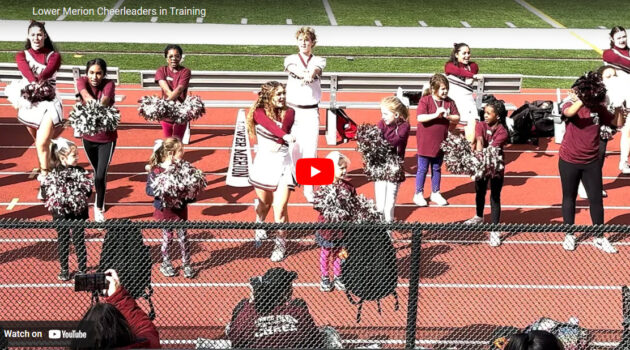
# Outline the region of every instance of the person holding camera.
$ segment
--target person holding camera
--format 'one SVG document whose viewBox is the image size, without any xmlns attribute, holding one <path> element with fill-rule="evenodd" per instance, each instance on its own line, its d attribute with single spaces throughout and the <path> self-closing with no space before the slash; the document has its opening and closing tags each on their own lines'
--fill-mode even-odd
<svg viewBox="0 0 630 350">
<path fill-rule="evenodd" d="M 122 348 L 126 349 L 143 348 L 161 348 L 157 329 L 155 325 L 145 312 L 140 308 L 125 288 L 120 284 L 120 280 L 115 270 L 110 269 L 105 271 L 105 277 L 107 284 L 105 303 L 96 303 L 90 307 L 80 322 L 78 328 L 93 335 L 93 341 L 87 349 L 99 349 Z M 70 348 L 74 349 L 84 349 L 74 342 Z"/>
</svg>

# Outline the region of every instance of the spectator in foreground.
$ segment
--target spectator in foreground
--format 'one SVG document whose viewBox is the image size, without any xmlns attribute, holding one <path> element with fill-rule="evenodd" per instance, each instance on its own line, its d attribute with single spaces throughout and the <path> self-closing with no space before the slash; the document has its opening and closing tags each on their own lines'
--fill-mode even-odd
<svg viewBox="0 0 630 350">
<path fill-rule="evenodd" d="M 104 349 L 119 348 L 123 349 L 148 348 L 152 349 L 161 348 L 157 328 L 144 311 L 138 306 L 136 302 L 122 285 L 116 271 L 111 269 L 104 272 L 108 283 L 107 296 L 104 303 L 96 303 L 90 307 L 79 324 L 79 329 L 91 331 L 94 336 L 93 342 L 91 342 L 89 349 Z M 82 349 L 82 347 L 73 344 L 72 349 Z"/>
<path fill-rule="evenodd" d="M 227 335 L 233 348 L 290 348 L 294 349 L 315 348 L 324 348 L 326 344 L 323 333 L 317 328 L 304 300 L 298 298 L 292 299 L 292 283 L 297 277 L 297 273 L 276 267 L 270 269 L 262 276 L 257 276 L 250 279 L 252 290 L 251 298 L 241 300 L 233 310 L 232 319 L 227 329 Z"/>
<path fill-rule="evenodd" d="M 546 331 L 530 331 L 532 332 L 514 334 L 509 339 L 507 344 L 504 348 L 504 350 L 564 350 L 564 347 L 561 341 L 554 335 Z"/>
</svg>

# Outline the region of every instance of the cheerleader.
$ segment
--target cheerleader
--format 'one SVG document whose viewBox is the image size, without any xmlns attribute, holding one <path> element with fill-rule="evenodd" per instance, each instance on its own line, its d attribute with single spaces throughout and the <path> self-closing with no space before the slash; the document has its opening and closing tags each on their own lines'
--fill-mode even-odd
<svg viewBox="0 0 630 350">
<path fill-rule="evenodd" d="M 256 222 L 263 222 L 272 206 L 274 210 L 274 220 L 278 223 L 288 222 L 287 204 L 290 196 L 290 191 L 294 189 L 293 166 L 289 154 L 289 145 L 295 142 L 295 137 L 290 134 L 294 122 L 295 114 L 294 110 L 286 106 L 285 95 L 285 86 L 277 81 L 271 81 L 263 84 L 257 100 L 250 109 L 247 118 L 247 127 L 249 135 L 257 140 L 258 150 L 249 174 L 249 183 L 254 187 L 258 199 L 255 202 Z M 276 235 L 275 246 L 271 256 L 272 262 L 278 262 L 284 260 L 286 249 L 286 232 L 279 230 Z M 267 238 L 265 230 L 256 230 L 256 241 Z"/>
<path fill-rule="evenodd" d="M 163 141 L 159 139 L 154 146 L 154 151 L 150 159 L 149 166 L 149 173 L 147 181 L 146 190 L 147 195 L 154 196 L 154 211 L 153 218 L 157 220 L 172 220 L 176 221 L 180 220 L 187 221 L 188 217 L 187 203 L 185 201 L 182 206 L 177 208 L 173 208 L 165 207 L 164 203 L 157 197 L 156 198 L 152 183 L 156 177 L 167 169 L 174 161 L 182 159 L 184 154 L 183 145 L 179 139 L 172 137 Z M 181 251 L 182 262 L 185 278 L 192 278 L 196 275 L 193 268 L 190 264 L 190 254 L 189 243 L 187 237 L 187 233 L 185 229 L 162 229 L 163 237 L 161 248 L 161 252 L 163 261 L 160 266 L 160 272 L 167 277 L 171 277 L 177 274 L 171 262 L 169 251 L 169 247 L 176 233 L 179 239 L 179 243 Z"/>
<path fill-rule="evenodd" d="M 58 255 L 61 267 L 60 273 L 58 275 L 58 280 L 67 281 L 70 279 L 69 266 L 68 262 L 70 249 L 70 240 L 72 240 L 78 259 L 78 270 L 77 274 L 84 274 L 87 270 L 87 256 L 85 242 L 84 229 L 71 228 L 67 225 L 63 225 L 57 229 L 58 237 Z M 76 169 L 83 173 L 87 173 L 83 168 L 77 165 L 78 161 L 78 150 L 76 145 L 67 139 L 59 138 L 51 141 L 50 160 L 50 164 L 53 170 L 47 177 L 59 176 L 57 174 L 66 169 Z M 87 200 L 91 194 L 91 185 L 88 193 L 81 193 L 85 200 L 85 208 L 76 213 L 67 211 L 63 208 L 49 207 L 53 217 L 53 221 L 62 220 L 87 220 L 89 216 L 88 211 Z M 56 193 L 55 189 L 48 189 L 45 184 L 42 187 L 42 193 L 45 201 L 48 200 L 48 190 L 52 190 Z M 64 185 L 69 186 L 66 182 Z M 47 179 L 43 181 L 46 183 Z"/>
<path fill-rule="evenodd" d="M 476 104 L 473 98 L 473 80 L 482 79 L 482 75 L 478 74 L 479 68 L 475 62 L 470 61 L 470 49 L 468 45 L 464 43 L 455 43 L 452 51 L 450 59 L 445 65 L 444 70 L 447 77 L 450 83 L 449 98 L 455 101 L 461 117 L 460 122 L 465 125 L 465 134 L 468 141 L 473 143 L 476 129 L 475 125 L 479 117 Z"/>
<path fill-rule="evenodd" d="M 585 188 L 588 196 L 591 219 L 593 225 L 600 225 L 604 223 L 604 211 L 602 199 L 602 173 L 601 162 L 599 158 L 600 130 L 600 125 L 611 126 L 620 125 L 623 121 L 623 113 L 619 108 L 613 116 L 604 105 L 606 91 L 600 77 L 597 73 L 590 72 L 576 80 L 569 95 L 570 100 L 562 106 L 563 115 L 567 120 L 566 131 L 559 152 L 559 170 L 562 186 L 562 203 L 563 223 L 568 224 L 574 224 L 576 199 L 580 179 L 584 182 Z M 600 233 L 594 238 L 594 246 L 608 253 L 616 253 L 617 249 Z M 569 233 L 564 237 L 563 248 L 570 251 L 575 249 L 576 241 L 574 234 Z"/>
<path fill-rule="evenodd" d="M 314 29 L 310 27 L 302 27 L 296 33 L 297 44 L 299 52 L 285 58 L 284 65 L 285 70 L 288 74 L 286 99 L 289 106 L 295 110 L 295 123 L 291 133 L 300 142 L 292 146 L 298 148 L 290 152 L 297 155 L 293 161 L 294 162 L 301 158 L 317 158 L 317 148 L 319 132 L 319 114 L 318 107 L 321 97 L 321 76 L 326 64 L 325 58 L 312 55 L 312 51 L 317 42 Z M 304 185 L 304 196 L 308 202 L 313 202 L 313 185 Z"/>
<path fill-rule="evenodd" d="M 620 26 L 614 26 L 610 33 L 610 49 L 604 50 L 603 55 L 603 60 L 606 65 L 611 66 L 615 68 L 619 77 L 625 79 L 630 79 L 630 50 L 627 44 L 627 34 L 625 29 Z M 620 151 L 620 155 L 619 170 L 624 174 L 630 174 L 630 167 L 628 164 L 628 157 L 630 153 L 630 123 L 626 121 L 621 128 Z"/>
<path fill-rule="evenodd" d="M 6 87 L 5 92 L 9 100 L 18 111 L 18 121 L 24 124 L 35 142 L 38 157 L 40 174 L 37 179 L 41 182 L 49 170 L 49 156 L 51 140 L 62 131 L 63 115 L 61 102 L 56 96 L 50 100 L 45 100 L 31 103 L 22 96 L 22 90 L 30 83 L 47 84 L 54 91 L 56 74 L 61 64 L 61 56 L 55 49 L 51 39 L 47 33 L 43 22 L 31 21 L 27 31 L 28 34 L 24 50 L 16 53 L 16 61 L 20 72 L 23 78 L 19 81 L 15 81 Z M 41 190 L 38 196 L 41 200 Z"/>
<path fill-rule="evenodd" d="M 164 50 L 164 55 L 166 59 L 167 65 L 161 67 L 156 71 L 155 80 L 159 85 L 162 90 L 162 98 L 168 101 L 175 101 L 184 102 L 186 98 L 188 90 L 189 82 L 191 75 L 190 69 L 181 66 L 183 51 L 179 45 L 168 44 Z M 183 140 L 189 124 L 177 124 L 170 120 L 161 120 L 161 124 L 164 138 L 173 137 Z"/>
<path fill-rule="evenodd" d="M 416 177 L 416 190 L 413 200 L 417 206 L 428 206 L 423 193 L 424 185 L 429 166 L 431 167 L 431 184 L 432 192 L 430 196 L 430 200 L 440 206 L 448 205 L 446 199 L 440 194 L 441 168 L 444 156 L 440 148 L 441 143 L 447 138 L 448 133 L 459 121 L 459 112 L 454 101 L 448 97 L 449 82 L 443 74 L 436 74 L 431 77 L 429 89 L 425 90 L 424 96 L 420 99 L 417 109 L 417 153 L 418 165 Z"/>
<path fill-rule="evenodd" d="M 116 130 L 100 132 L 94 135 L 82 135 L 82 139 L 84 148 L 90 163 L 94 171 L 94 179 L 96 192 L 94 208 L 94 220 L 99 223 L 104 221 L 106 181 L 108 168 L 115 148 L 118 135 Z M 76 83 L 82 104 L 95 100 L 104 106 L 112 106 L 115 102 L 115 85 L 114 81 L 106 78 L 107 72 L 107 64 L 103 59 L 97 58 L 87 62 L 86 67 L 87 76 L 79 78 Z"/>
<path fill-rule="evenodd" d="M 407 144 L 410 128 L 408 120 L 408 108 L 396 97 L 392 96 L 383 99 L 381 102 L 381 112 L 382 118 L 377 125 L 380 130 L 382 135 L 396 152 L 396 156 L 404 161 L 404 155 Z M 375 199 L 377 210 L 384 215 L 385 220 L 389 222 L 393 221 L 395 204 L 398 190 L 401 182 L 405 180 L 403 176 L 398 182 L 380 181 L 375 181 Z"/>
<path fill-rule="evenodd" d="M 507 128 L 505 124 L 505 120 L 507 116 L 507 111 L 502 100 L 493 100 L 486 105 L 484 109 L 484 121 L 477 123 L 476 128 L 474 150 L 481 151 L 486 147 L 491 146 L 496 147 L 500 149 L 501 157 L 503 154 L 503 148 L 507 142 L 508 138 Z M 491 215 L 493 224 L 499 224 L 501 210 L 500 197 L 502 188 L 504 181 L 504 169 L 501 172 L 490 178 L 482 178 L 475 181 L 476 203 L 476 215 L 472 218 L 466 221 L 465 224 L 478 224 L 483 222 L 483 215 L 488 184 L 490 181 L 490 189 Z M 495 247 L 501 245 L 501 239 L 500 232 L 490 232 L 489 245 Z"/>
</svg>

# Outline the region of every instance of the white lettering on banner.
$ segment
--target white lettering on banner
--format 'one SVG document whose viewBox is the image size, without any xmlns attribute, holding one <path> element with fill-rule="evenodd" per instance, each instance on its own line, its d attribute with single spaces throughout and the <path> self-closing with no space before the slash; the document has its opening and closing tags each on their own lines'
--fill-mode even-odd
<svg viewBox="0 0 630 350">
<path fill-rule="evenodd" d="M 237 115 L 236 124 L 228 171 L 226 179 L 226 185 L 234 187 L 247 187 L 251 186 L 248 181 L 249 171 L 252 165 L 249 138 L 247 134 L 245 109 L 240 109 Z"/>
<path fill-rule="evenodd" d="M 255 326 L 257 327 L 257 331 L 253 336 L 257 338 L 271 335 L 276 334 L 290 332 L 297 332 L 297 325 L 298 321 L 294 317 L 290 315 L 273 315 L 258 318 L 255 322 Z"/>
</svg>

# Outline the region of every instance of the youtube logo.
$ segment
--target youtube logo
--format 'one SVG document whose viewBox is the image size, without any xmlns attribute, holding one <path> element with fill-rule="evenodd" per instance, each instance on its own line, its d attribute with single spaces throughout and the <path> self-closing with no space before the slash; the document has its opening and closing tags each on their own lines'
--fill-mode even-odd
<svg viewBox="0 0 630 350">
<path fill-rule="evenodd" d="M 334 165 L 332 160 L 327 158 L 302 158 L 297 161 L 296 168 L 296 179 L 299 184 L 304 185 L 325 185 L 332 184 L 334 179 Z"/>
</svg>

